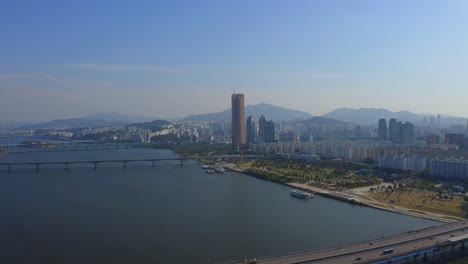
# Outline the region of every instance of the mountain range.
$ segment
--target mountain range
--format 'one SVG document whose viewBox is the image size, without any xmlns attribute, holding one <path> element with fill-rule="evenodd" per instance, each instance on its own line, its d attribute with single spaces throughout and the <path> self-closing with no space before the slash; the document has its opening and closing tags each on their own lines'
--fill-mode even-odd
<svg viewBox="0 0 468 264">
<path fill-rule="evenodd" d="M 386 109 L 378 108 L 361 108 L 357 109 L 351 108 L 341 108 L 322 115 L 324 117 L 330 118 L 347 122 L 352 122 L 360 124 L 377 125 L 379 119 L 382 118 L 389 120 L 389 119 L 394 118 L 400 121 L 404 122 L 408 121 L 413 123 L 417 125 L 424 125 L 424 119 L 426 122 L 430 122 L 431 116 L 437 120 L 436 115 L 430 114 L 419 114 L 407 111 L 403 111 L 393 112 Z M 449 116 L 441 116 L 441 126 L 445 127 L 453 125 L 465 125 L 467 119 L 465 118 Z"/>
<path fill-rule="evenodd" d="M 68 128 L 89 127 L 89 128 L 98 127 L 120 125 L 125 125 L 135 123 L 140 123 L 151 122 L 154 120 L 159 120 L 159 118 L 152 118 L 141 115 L 130 116 L 113 112 L 111 113 L 97 113 L 85 116 L 80 118 L 60 119 L 45 122 L 30 124 L 24 124 L 18 128 L 25 129 L 57 128 L 64 129 Z"/>
<path fill-rule="evenodd" d="M 272 105 L 270 104 L 263 103 L 255 105 L 247 105 L 245 108 L 245 115 L 246 119 L 249 115 L 253 115 L 257 119 L 263 114 L 267 120 L 272 120 L 276 122 L 283 121 L 288 121 L 296 119 L 300 120 L 310 118 L 313 116 L 306 112 L 302 111 L 289 109 L 284 107 Z M 225 121 L 227 122 L 231 120 L 231 109 L 227 109 L 220 112 L 197 115 L 192 115 L 187 117 L 182 120 L 186 121 Z"/>
<path fill-rule="evenodd" d="M 162 118 L 156 117 L 149 117 L 141 115 L 125 115 L 114 112 L 110 112 L 112 113 L 97 113 L 89 115 L 82 117 L 82 119 L 95 120 L 115 121 L 124 122 L 135 123 L 150 122 L 154 120 L 159 120 Z"/>
<path fill-rule="evenodd" d="M 272 120 L 276 122 L 297 120 L 306 123 L 338 125 L 345 123 L 351 123 L 376 126 L 380 118 L 390 119 L 393 118 L 403 122 L 408 121 L 418 125 L 426 125 L 430 122 L 431 118 L 437 118 L 436 115 L 426 114 L 419 114 L 407 111 L 402 111 L 394 112 L 381 108 L 342 108 L 334 110 L 321 116 L 313 116 L 306 112 L 273 105 L 264 103 L 254 105 L 249 105 L 245 107 L 245 117 L 252 115 L 257 119 L 263 114 L 267 120 Z M 36 129 L 41 128 L 61 128 L 84 127 L 94 127 L 118 125 L 123 125 L 152 122 L 154 120 L 164 120 L 160 118 L 137 115 L 130 116 L 112 112 L 114 113 L 97 113 L 79 118 L 52 120 L 54 121 L 32 124 L 23 124 L 20 128 Z M 231 119 L 231 109 L 227 109 L 219 112 L 197 115 L 193 115 L 183 118 L 182 121 L 220 121 L 229 122 Z M 453 125 L 466 126 L 467 122 L 466 118 L 447 116 L 441 116 L 441 127 L 447 127 Z"/>
<path fill-rule="evenodd" d="M 39 123 L 27 125 L 19 127 L 21 129 L 35 129 L 50 128 L 61 129 L 76 128 L 89 127 L 87 128 L 100 127 L 118 125 L 126 124 L 128 122 L 118 121 L 111 121 L 91 119 L 77 118 L 72 118 L 70 119 L 59 119 L 46 122 Z"/>
<path fill-rule="evenodd" d="M 348 122 L 343 121 L 331 118 L 329 118 L 321 116 L 317 116 L 315 117 L 314 117 L 301 121 L 302 124 L 315 124 L 330 125 L 335 126 L 346 125 Z"/>
</svg>

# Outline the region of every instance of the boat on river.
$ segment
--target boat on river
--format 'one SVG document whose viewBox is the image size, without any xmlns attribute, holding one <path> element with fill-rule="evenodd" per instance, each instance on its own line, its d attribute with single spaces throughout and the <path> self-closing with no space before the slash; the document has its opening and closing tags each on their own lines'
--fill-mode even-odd
<svg viewBox="0 0 468 264">
<path fill-rule="evenodd" d="M 222 167 L 217 165 L 218 166 L 213 166 L 213 168 L 216 172 L 220 173 L 224 173 L 225 171 L 226 170 Z"/>
<path fill-rule="evenodd" d="M 314 197 L 314 195 L 310 193 L 294 189 L 295 190 L 291 190 L 290 195 L 297 198 L 304 199 L 309 199 Z"/>
</svg>

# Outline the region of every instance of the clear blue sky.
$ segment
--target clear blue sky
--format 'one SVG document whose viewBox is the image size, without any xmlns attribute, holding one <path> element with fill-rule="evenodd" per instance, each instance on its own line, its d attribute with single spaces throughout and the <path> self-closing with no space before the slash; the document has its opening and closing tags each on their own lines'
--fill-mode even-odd
<svg viewBox="0 0 468 264">
<path fill-rule="evenodd" d="M 230 106 L 230 95 L 233 90 L 246 94 L 246 104 L 265 102 L 319 114 L 341 107 L 380 107 L 396 110 L 468 116 L 468 0 L 415 1 L 355 1 L 351 0 L 331 1 L 297 0 L 293 1 L 255 0 L 169 1 L 14 1 L 0 2 L 0 121 L 39 121 L 60 118 L 76 117 L 96 112 L 116 112 L 169 118 L 223 110 Z"/>
</svg>

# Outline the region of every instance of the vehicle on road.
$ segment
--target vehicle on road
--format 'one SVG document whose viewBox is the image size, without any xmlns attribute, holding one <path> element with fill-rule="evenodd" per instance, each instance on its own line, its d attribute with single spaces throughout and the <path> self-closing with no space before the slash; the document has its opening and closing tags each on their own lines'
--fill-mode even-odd
<svg viewBox="0 0 468 264">
<path fill-rule="evenodd" d="M 394 253 L 394 249 L 392 248 L 388 248 L 390 249 L 384 249 L 383 251 L 383 255 L 390 254 Z"/>
</svg>

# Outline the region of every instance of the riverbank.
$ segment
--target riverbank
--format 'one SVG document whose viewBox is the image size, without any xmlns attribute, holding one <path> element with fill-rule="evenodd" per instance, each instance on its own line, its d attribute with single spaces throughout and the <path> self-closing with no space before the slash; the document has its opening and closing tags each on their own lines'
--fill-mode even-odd
<svg viewBox="0 0 468 264">
<path fill-rule="evenodd" d="M 464 219 L 462 218 L 446 215 L 423 211 L 416 211 L 409 208 L 400 207 L 396 206 L 390 206 L 386 204 L 373 200 L 368 199 L 368 197 L 362 196 L 357 196 L 349 193 L 337 192 L 330 191 L 310 186 L 306 184 L 297 183 L 293 183 L 285 184 L 291 187 L 313 192 L 314 193 L 326 197 L 342 201 L 365 206 L 371 207 L 377 209 L 405 215 L 408 215 L 416 217 L 448 223 L 456 222 Z"/>
<path fill-rule="evenodd" d="M 290 182 L 278 180 L 274 176 L 273 178 L 266 175 L 261 177 L 254 173 L 246 173 L 251 171 L 247 168 L 241 167 L 235 164 L 223 162 L 219 164 L 225 169 L 236 172 L 241 173 L 261 179 L 274 182 L 294 188 L 308 191 L 321 196 L 353 204 L 364 206 L 395 213 L 405 215 L 447 223 L 456 222 L 464 219 L 463 218 L 447 215 L 413 209 L 382 203 L 364 194 L 355 194 L 351 191 L 342 192 L 332 191 L 311 186 L 304 183 L 294 182 L 295 181 Z"/>
</svg>

